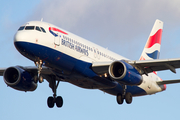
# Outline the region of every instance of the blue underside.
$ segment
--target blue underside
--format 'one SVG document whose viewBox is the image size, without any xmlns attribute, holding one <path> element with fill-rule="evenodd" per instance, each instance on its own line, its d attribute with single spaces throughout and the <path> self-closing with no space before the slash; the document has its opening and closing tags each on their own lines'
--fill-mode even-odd
<svg viewBox="0 0 180 120">
<path fill-rule="evenodd" d="M 23 42 L 16 42 L 14 43 L 19 52 L 26 57 L 33 61 L 36 61 L 38 57 L 39 58 L 45 62 L 47 66 L 58 70 L 75 71 L 81 75 L 93 79 L 96 83 L 101 84 L 108 88 L 108 87 L 112 89 L 103 89 L 99 88 L 103 91 L 113 95 L 117 95 L 118 93 L 122 93 L 122 89 L 123 90 L 121 85 L 114 81 L 108 80 L 110 79 L 100 77 L 95 73 L 92 71 L 91 67 L 91 63 L 88 63 L 74 58 L 56 50 L 40 45 L 31 43 Z M 131 92 L 133 96 L 147 95 L 146 94 L 146 92 L 142 89 L 136 86 L 127 86 L 127 92 Z"/>
</svg>

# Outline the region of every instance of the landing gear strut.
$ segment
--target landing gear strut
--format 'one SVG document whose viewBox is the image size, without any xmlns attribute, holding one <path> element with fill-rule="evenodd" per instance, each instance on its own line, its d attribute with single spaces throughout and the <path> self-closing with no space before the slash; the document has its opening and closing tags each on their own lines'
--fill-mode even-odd
<svg viewBox="0 0 180 120">
<path fill-rule="evenodd" d="M 53 95 L 53 96 L 48 97 L 47 102 L 47 104 L 49 108 L 53 108 L 54 106 L 55 103 L 56 105 L 56 106 L 60 108 L 61 107 L 63 106 L 63 98 L 61 96 L 57 96 L 56 91 L 60 81 L 56 81 L 56 78 L 53 76 L 48 76 L 44 75 L 44 76 L 49 83 L 49 86 L 52 90 L 54 94 Z M 39 80 L 39 83 L 42 83 L 43 82 L 43 78 L 41 74 L 41 73 L 43 62 L 42 60 L 39 60 L 35 62 L 35 64 L 37 67 L 37 75 L 34 76 L 34 80 L 36 84 Z"/>
<path fill-rule="evenodd" d="M 119 104 L 123 104 L 124 100 L 124 98 L 127 104 L 131 104 L 132 102 L 132 94 L 129 92 L 126 93 L 126 85 L 123 85 L 123 94 L 117 94 L 116 99 L 117 97 L 117 103 Z"/>
<path fill-rule="evenodd" d="M 59 108 L 63 106 L 63 98 L 60 96 L 57 97 L 56 92 L 58 86 L 60 81 L 57 81 L 57 84 L 56 81 L 57 80 L 52 79 L 52 81 L 51 81 L 49 86 L 50 86 L 54 94 L 53 93 L 53 98 L 51 95 L 47 100 L 47 104 L 49 108 L 53 108 L 55 103 L 57 104 L 55 105 Z"/>
<path fill-rule="evenodd" d="M 39 81 L 41 84 L 43 82 L 43 78 L 41 74 L 42 67 L 43 61 L 41 60 L 37 61 L 36 60 L 35 64 L 38 68 L 38 71 L 37 76 L 34 77 L 35 84 L 36 83 Z"/>
</svg>

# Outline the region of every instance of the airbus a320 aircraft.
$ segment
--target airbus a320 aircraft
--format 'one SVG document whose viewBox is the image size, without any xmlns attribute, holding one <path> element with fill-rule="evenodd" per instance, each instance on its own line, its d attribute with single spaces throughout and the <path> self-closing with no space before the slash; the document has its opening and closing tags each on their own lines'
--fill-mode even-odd
<svg viewBox="0 0 180 120">
<path fill-rule="evenodd" d="M 157 75 L 157 71 L 166 70 L 170 70 L 176 74 L 176 68 L 180 68 L 180 58 L 176 59 L 159 59 L 160 48 L 161 44 L 161 38 L 163 26 L 163 22 L 159 20 L 156 20 L 141 56 L 139 60 L 130 60 L 100 46 L 53 25 L 42 21 L 34 21 L 28 22 L 20 27 L 14 37 L 14 44 L 17 50 L 24 56 L 34 62 L 36 66 L 14 66 L 0 70 L 0 75 L 3 76 L 5 83 L 9 86 L 17 90 L 24 91 L 34 91 L 37 87 L 37 83 L 42 83 L 44 79 L 49 82 L 49 86 L 52 90 L 54 94 L 46 100 L 49 108 L 53 108 L 55 103 L 57 107 L 62 107 L 63 103 L 63 100 L 61 96 L 57 96 L 56 91 L 60 81 L 71 83 L 79 87 L 89 89 L 97 89 L 116 96 L 117 102 L 119 104 L 123 104 L 124 99 L 128 105 L 131 103 L 133 97 L 138 96 L 148 95 L 163 91 L 166 89 L 166 84 L 179 83 L 180 80 L 172 80 L 164 81 L 159 77 Z"/>
</svg>

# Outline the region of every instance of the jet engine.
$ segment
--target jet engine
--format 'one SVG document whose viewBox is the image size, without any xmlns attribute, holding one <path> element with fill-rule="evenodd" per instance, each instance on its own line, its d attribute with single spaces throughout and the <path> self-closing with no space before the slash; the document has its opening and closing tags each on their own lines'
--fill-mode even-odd
<svg viewBox="0 0 180 120">
<path fill-rule="evenodd" d="M 111 79 L 116 81 L 120 83 L 120 84 L 131 85 L 138 85 L 142 83 L 142 77 L 138 71 L 131 65 L 122 60 L 123 61 L 116 61 L 112 63 L 111 64 L 109 67 L 109 74 Z"/>
<path fill-rule="evenodd" d="M 10 67 L 5 70 L 3 75 L 5 83 L 9 86 L 17 90 L 24 91 L 33 91 L 37 88 L 37 84 L 34 81 L 32 76 L 25 70 L 17 66 L 13 67 Z"/>
</svg>

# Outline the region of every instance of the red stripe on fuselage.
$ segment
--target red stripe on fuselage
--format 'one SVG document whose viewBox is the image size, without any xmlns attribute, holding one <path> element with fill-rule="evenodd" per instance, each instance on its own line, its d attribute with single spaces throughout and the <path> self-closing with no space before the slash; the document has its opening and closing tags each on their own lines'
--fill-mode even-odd
<svg viewBox="0 0 180 120">
<path fill-rule="evenodd" d="M 49 27 L 49 31 L 50 30 L 56 31 L 67 35 L 69 34 L 63 31 L 53 27 Z"/>
<path fill-rule="evenodd" d="M 148 41 L 145 47 L 145 48 L 149 48 L 153 46 L 153 45 L 157 43 L 161 44 L 161 43 L 162 29 L 160 29 L 152 36 L 150 36 Z"/>
</svg>

